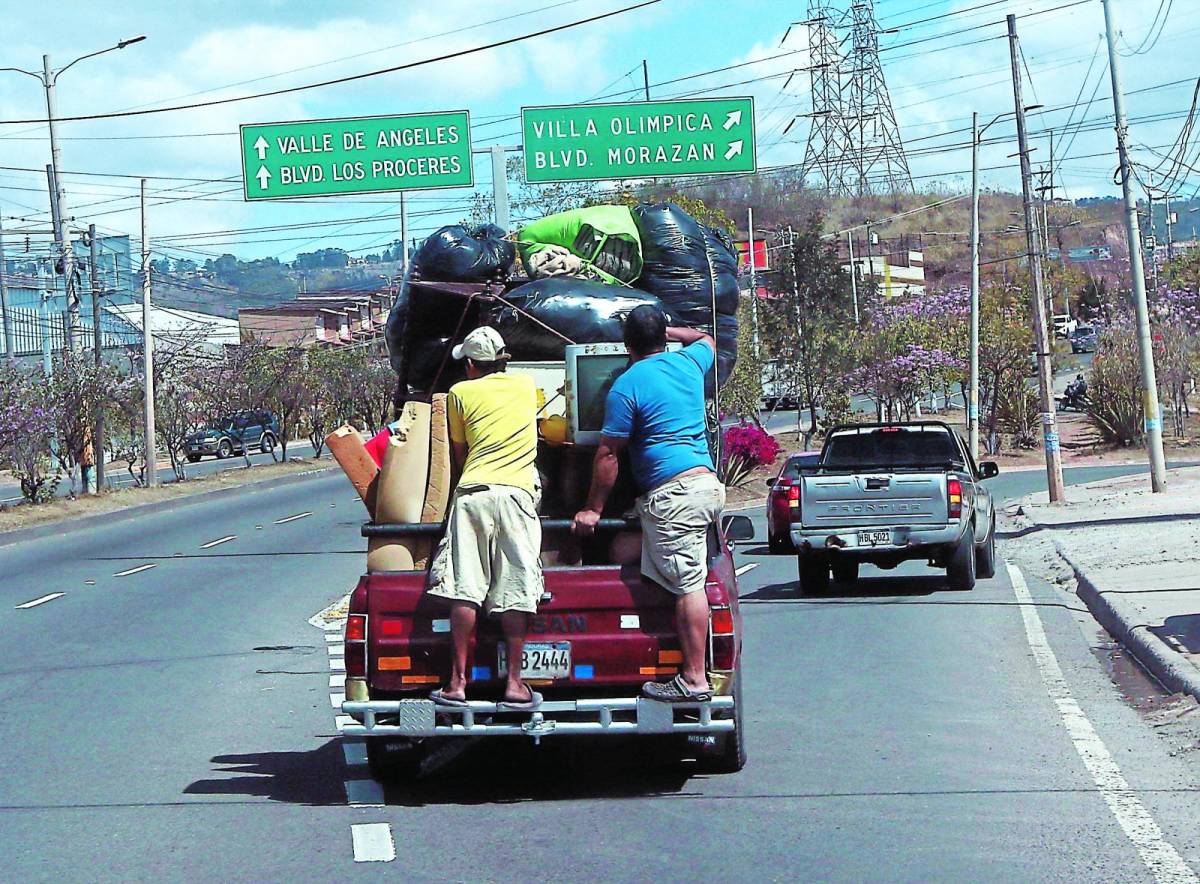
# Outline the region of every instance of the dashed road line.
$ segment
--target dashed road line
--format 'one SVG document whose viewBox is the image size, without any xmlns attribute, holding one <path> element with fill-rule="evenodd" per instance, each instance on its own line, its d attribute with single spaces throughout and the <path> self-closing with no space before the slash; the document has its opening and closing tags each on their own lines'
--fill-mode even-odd
<svg viewBox="0 0 1200 884">
<path fill-rule="evenodd" d="M 366 824 L 355 824 L 351 826 L 354 862 L 389 862 L 395 859 L 395 848 L 390 823 L 368 823 Z"/>
<path fill-rule="evenodd" d="M 1104 742 L 1071 692 L 1056 656 L 1047 639 L 1041 619 L 1020 568 L 1005 562 L 1022 615 L 1027 639 L 1039 671 L 1050 697 L 1057 707 L 1072 743 L 1113 815 L 1137 851 L 1156 882 L 1195 882 L 1200 881 L 1173 846 L 1167 841 L 1158 825 L 1129 784 Z"/>
<path fill-rule="evenodd" d="M 344 686 L 344 682 L 345 680 L 343 676 L 335 674 L 331 674 L 329 677 L 329 685 L 331 688 Z"/>
<path fill-rule="evenodd" d="M 331 707 L 336 710 L 340 710 L 345 699 L 345 695 L 341 693 L 330 694 Z"/>
<path fill-rule="evenodd" d="M 750 563 L 737 568 L 735 572 L 736 576 L 740 576 L 758 567 L 760 563 Z"/>
<path fill-rule="evenodd" d="M 384 806 L 385 800 L 383 789 L 380 783 L 372 779 L 347 779 L 344 784 L 347 797 L 347 803 L 353 806 Z"/>
<path fill-rule="evenodd" d="M 304 518 L 312 515 L 311 511 L 301 512 L 275 521 L 274 524 L 284 524 Z"/>
<path fill-rule="evenodd" d="M 54 592 L 15 606 L 15 609 L 30 609 L 58 598 L 64 595 L 64 592 Z"/>
<path fill-rule="evenodd" d="M 208 549 L 231 541 L 236 539 L 237 535 L 229 535 L 208 542 L 203 544 L 198 548 L 202 549 Z"/>
<path fill-rule="evenodd" d="M 363 766 L 367 765 L 366 747 L 364 742 L 355 740 L 345 739 L 342 746 L 345 763 L 348 767 L 354 767 Z"/>
<path fill-rule="evenodd" d="M 135 574 L 157 567 L 157 564 L 153 563 L 148 563 L 113 574 L 114 577 L 123 577 Z"/>
</svg>

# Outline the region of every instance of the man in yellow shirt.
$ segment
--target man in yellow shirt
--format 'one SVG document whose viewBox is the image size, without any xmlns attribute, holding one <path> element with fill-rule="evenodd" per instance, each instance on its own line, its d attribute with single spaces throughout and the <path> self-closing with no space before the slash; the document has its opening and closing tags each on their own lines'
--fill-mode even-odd
<svg viewBox="0 0 1200 884">
<path fill-rule="evenodd" d="M 504 372 L 509 357 L 500 333 L 489 327 L 479 327 L 451 352 L 454 359 L 465 359 L 468 379 L 451 387 L 446 405 L 453 467 L 460 474 L 450 506 L 446 532 L 433 558 L 429 594 L 449 600 L 453 653 L 451 675 L 446 685 L 432 692 L 431 699 L 440 705 L 461 706 L 466 704 L 467 660 L 479 609 L 500 619 L 506 645 L 507 671 L 502 708 L 521 710 L 538 708 L 543 698 L 520 680 L 520 671 L 529 615 L 535 613 L 544 588 L 540 562 L 541 528 L 537 513 L 539 494 L 535 464 L 537 446 L 536 389 L 532 379 Z"/>
</svg>

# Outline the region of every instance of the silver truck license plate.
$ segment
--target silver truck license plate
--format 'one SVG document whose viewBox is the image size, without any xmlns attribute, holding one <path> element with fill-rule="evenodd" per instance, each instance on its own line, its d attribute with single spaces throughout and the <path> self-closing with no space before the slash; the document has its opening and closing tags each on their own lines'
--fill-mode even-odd
<svg viewBox="0 0 1200 884">
<path fill-rule="evenodd" d="M 858 532 L 858 546 L 867 546 L 890 545 L 892 542 L 890 529 L 882 530 L 862 531 Z"/>
</svg>

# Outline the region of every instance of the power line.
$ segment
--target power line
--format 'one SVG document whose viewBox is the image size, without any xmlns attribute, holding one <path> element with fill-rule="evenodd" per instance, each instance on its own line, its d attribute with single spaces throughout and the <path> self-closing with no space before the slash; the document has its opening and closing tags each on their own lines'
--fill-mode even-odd
<svg viewBox="0 0 1200 884">
<path fill-rule="evenodd" d="M 357 81 L 471 55 L 578 27 L 655 5 L 662 0 L 641 0 L 641 2 L 615 10 L 532 32 L 428 58 L 389 67 L 308 84 L 246 95 L 165 107 L 57 117 L 58 122 L 79 121 L 141 116 L 222 105 L 300 92 Z M 0 125 L 38 123 L 48 123 L 46 118 L 0 120 Z"/>
</svg>

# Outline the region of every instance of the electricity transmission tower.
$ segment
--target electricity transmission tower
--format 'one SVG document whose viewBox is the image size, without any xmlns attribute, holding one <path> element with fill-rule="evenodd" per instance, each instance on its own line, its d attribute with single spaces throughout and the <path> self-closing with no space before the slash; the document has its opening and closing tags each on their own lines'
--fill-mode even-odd
<svg viewBox="0 0 1200 884">
<path fill-rule="evenodd" d="M 809 0 L 807 20 L 809 38 L 811 95 L 813 107 L 812 124 L 807 144 L 802 173 L 804 178 L 814 175 L 821 183 L 822 188 L 833 194 L 847 193 L 846 165 L 843 161 L 846 148 L 842 109 L 841 57 L 835 25 L 835 10 L 827 0 Z"/>
<path fill-rule="evenodd" d="M 912 180 L 879 56 L 878 29 L 872 0 L 851 0 L 849 10 L 834 19 L 835 12 L 828 0 L 810 0 L 808 20 L 812 69 L 813 120 L 803 169 L 805 174 L 815 173 L 830 194 L 844 196 L 912 191 Z M 850 51 L 840 59 L 837 31 L 849 31 Z"/>
</svg>

